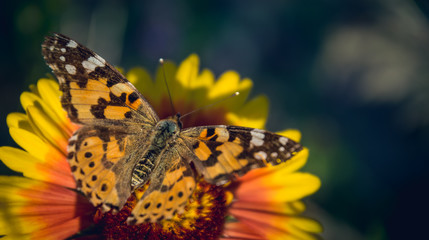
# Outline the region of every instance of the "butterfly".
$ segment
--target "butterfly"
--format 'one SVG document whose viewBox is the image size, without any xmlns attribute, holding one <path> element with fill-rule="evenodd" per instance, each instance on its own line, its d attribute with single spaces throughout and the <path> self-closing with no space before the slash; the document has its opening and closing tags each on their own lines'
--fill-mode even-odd
<svg viewBox="0 0 429 240">
<path fill-rule="evenodd" d="M 196 186 L 196 177 L 201 176 L 209 183 L 219 185 L 229 182 L 255 168 L 265 167 L 269 164 L 275 165 L 287 161 L 304 148 L 300 144 L 290 139 L 268 131 L 244 127 L 223 125 L 192 127 L 183 129 L 178 114 L 161 120 L 139 91 L 115 68 L 94 52 L 66 36 L 59 34 L 46 37 L 42 47 L 42 53 L 47 64 L 52 70 L 58 80 L 62 92 L 61 103 L 72 122 L 82 125 L 69 140 L 67 150 L 67 158 L 78 189 L 95 206 L 106 212 L 111 210 L 114 214 L 121 209 L 133 192 L 148 183 L 148 187 L 136 204 L 127 220 L 128 224 L 132 225 L 147 222 L 158 222 L 164 219 L 170 219 L 177 213 L 183 213 L 186 205 Z"/>
</svg>

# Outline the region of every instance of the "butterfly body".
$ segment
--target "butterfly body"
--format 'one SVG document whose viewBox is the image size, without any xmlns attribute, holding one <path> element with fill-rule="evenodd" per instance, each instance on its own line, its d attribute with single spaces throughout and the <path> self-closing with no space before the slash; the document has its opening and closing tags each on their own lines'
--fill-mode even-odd
<svg viewBox="0 0 429 240">
<path fill-rule="evenodd" d="M 163 151 L 174 146 L 177 136 L 180 130 L 180 126 L 178 118 L 173 120 L 171 119 L 167 119 L 159 121 L 155 127 L 151 137 L 149 137 L 149 146 L 143 155 L 142 159 L 137 162 L 134 167 L 132 172 L 131 185 L 132 188 L 135 189 L 143 185 L 148 179 L 148 178 L 158 164 L 162 164 L 163 159 L 160 159 Z"/>
<path fill-rule="evenodd" d="M 69 140 L 67 159 L 76 182 L 77 189 L 83 193 L 94 206 L 101 207 L 103 212 L 113 210 L 114 213 L 120 210 L 135 190 L 148 183 L 148 187 L 138 201 L 127 220 L 127 224 L 137 224 L 145 222 L 156 222 L 166 219 L 171 219 L 175 214 L 183 212 L 188 201 L 196 186 L 196 175 L 201 176 L 209 183 L 221 185 L 255 168 L 263 167 L 268 164 L 277 165 L 290 159 L 302 149 L 302 145 L 292 140 L 268 131 L 244 127 L 223 125 L 182 128 L 178 115 L 160 121 L 150 105 L 136 88 L 117 70 L 97 54 L 60 33 L 46 38 L 42 46 L 42 53 L 47 64 L 53 71 L 59 82 L 62 93 L 61 102 L 70 119 L 81 126 Z"/>
</svg>

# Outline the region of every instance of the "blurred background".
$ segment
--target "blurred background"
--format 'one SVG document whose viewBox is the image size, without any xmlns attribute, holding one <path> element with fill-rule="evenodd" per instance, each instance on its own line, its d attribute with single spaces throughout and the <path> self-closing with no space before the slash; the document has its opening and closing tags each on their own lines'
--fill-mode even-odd
<svg viewBox="0 0 429 240">
<path fill-rule="evenodd" d="M 253 95 L 266 94 L 271 102 L 267 129 L 274 131 L 290 128 L 300 129 L 304 135 L 302 141 L 310 150 L 310 158 L 305 169 L 321 178 L 323 187 L 307 201 L 309 205 L 306 214 L 321 221 L 325 228 L 323 236 L 327 239 L 417 239 L 426 235 L 429 212 L 427 200 L 429 147 L 429 3 L 424 0 L 346 0 L 222 1 L 202 2 L 194 0 L 178 1 L 85 1 L 23 0 L 19 1 L 0 1 L 0 36 L 0 145 L 17 146 L 11 139 L 5 122 L 7 114 L 14 111 L 23 111 L 19 103 L 19 94 L 50 71 L 45 65 L 40 52 L 40 46 L 44 36 L 52 32 L 61 32 L 92 48 L 110 62 L 128 69 L 134 66 L 144 66 L 153 73 L 161 56 L 179 63 L 191 53 L 200 55 L 202 67 L 211 68 L 218 76 L 225 70 L 233 69 L 254 81 Z M 10 170 L 1 165 L 0 174 L 11 174 Z"/>
</svg>

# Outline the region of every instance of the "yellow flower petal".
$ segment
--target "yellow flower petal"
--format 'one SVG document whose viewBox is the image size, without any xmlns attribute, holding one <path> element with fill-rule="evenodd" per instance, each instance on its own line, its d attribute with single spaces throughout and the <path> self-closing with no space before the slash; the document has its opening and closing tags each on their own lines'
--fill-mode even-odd
<svg viewBox="0 0 429 240">
<path fill-rule="evenodd" d="M 64 159 L 64 155 L 54 148 L 50 146 L 43 141 L 36 135 L 30 132 L 17 128 L 10 128 L 9 130 L 11 136 L 18 145 L 20 146 L 33 156 L 37 158 L 42 163 L 53 165 L 63 165 L 68 164 Z"/>
<path fill-rule="evenodd" d="M 222 99 L 231 95 L 236 92 L 241 93 L 233 99 L 235 101 L 229 101 L 222 104 L 229 109 L 236 109 L 242 107 L 242 106 L 247 98 L 251 88 L 253 84 L 251 80 L 246 78 L 240 81 L 240 76 L 237 72 L 233 71 L 226 71 L 221 75 L 212 88 L 208 93 L 208 99 L 212 101 L 216 101 Z"/>
<path fill-rule="evenodd" d="M 228 96 L 232 94 L 238 90 L 240 82 L 240 77 L 238 73 L 234 71 L 228 71 L 223 73 L 215 83 L 210 92 L 209 93 L 208 98 L 211 99 L 216 99 Z"/>
<path fill-rule="evenodd" d="M 22 107 L 25 109 L 26 109 L 30 106 L 36 106 L 43 109 L 50 117 L 55 119 L 56 118 L 56 114 L 51 109 L 40 97 L 33 93 L 27 92 L 23 92 L 20 97 Z"/>
<path fill-rule="evenodd" d="M 241 108 L 232 112 L 227 112 L 226 118 L 229 124 L 234 125 L 250 127 L 255 128 L 260 128 L 260 129 L 264 128 L 268 114 L 268 101 L 267 97 L 263 95 L 259 95 L 258 97 L 254 98 L 246 104 Z"/>
<path fill-rule="evenodd" d="M 300 142 L 301 138 L 301 132 L 299 130 L 293 129 L 287 129 L 280 132 L 277 132 L 277 134 L 287 137 L 292 140 L 296 142 Z"/>
<path fill-rule="evenodd" d="M 34 133 L 34 131 L 32 127 L 26 114 L 20 113 L 9 113 L 7 117 L 7 124 L 9 128 L 13 127 L 18 128 L 20 128 L 30 132 Z"/>
<path fill-rule="evenodd" d="M 54 120 L 53 120 L 39 108 L 35 106 L 29 106 L 27 109 L 27 114 L 30 120 L 34 124 L 34 128 L 38 128 L 38 132 L 42 132 L 44 137 L 51 145 L 55 147 L 66 155 L 66 149 L 68 142 L 69 135 L 62 130 L 65 130 L 59 127 Z"/>
<path fill-rule="evenodd" d="M 297 229 L 308 232 L 313 233 L 319 233 L 323 231 L 323 227 L 322 226 L 319 222 L 312 219 L 301 217 L 296 217 L 291 220 L 290 225 Z"/>
<path fill-rule="evenodd" d="M 289 174 L 285 176 L 280 172 L 271 175 L 263 180 L 270 184 L 268 181 L 280 181 L 283 183 L 278 186 L 272 185 L 270 190 L 265 191 L 265 195 L 266 194 L 270 196 L 272 201 L 285 202 L 294 201 L 300 199 L 313 193 L 319 189 L 321 184 L 320 179 L 312 174 L 306 173 L 298 173 Z"/>
<path fill-rule="evenodd" d="M 190 86 L 191 90 L 189 95 L 189 103 L 193 104 L 193 105 L 195 109 L 197 108 L 206 106 L 210 104 L 215 103 L 213 101 L 208 99 L 208 93 L 214 84 L 214 75 L 210 70 L 206 69 L 205 68 L 200 75 L 198 75 L 196 80 L 192 82 L 190 82 Z"/>
<path fill-rule="evenodd" d="M 36 135 L 28 131 L 18 128 L 10 128 L 9 130 L 11 136 L 18 145 L 20 146 L 32 155 L 44 162 L 47 154 L 51 149 L 50 148 L 47 144 Z"/>
<path fill-rule="evenodd" d="M 77 127 L 67 127 L 65 126 L 70 125 L 68 120 L 63 120 L 68 122 L 67 123 L 61 122 L 61 120 L 53 110 L 49 107 L 47 103 L 38 96 L 32 93 L 28 92 L 25 92 L 21 94 L 21 103 L 26 112 L 28 108 L 33 106 L 38 109 L 39 113 L 40 112 L 47 117 L 44 118 L 49 118 L 58 126 L 60 126 L 61 130 L 66 134 L 70 135 L 71 133 L 70 128 L 74 128 L 75 129 Z M 30 118 L 30 122 L 32 125 L 36 134 L 43 138 L 44 137 L 44 133 L 39 130 L 31 121 L 31 119 Z M 62 109 L 61 113 L 65 114 L 65 113 Z"/>
<path fill-rule="evenodd" d="M 204 88 L 209 89 L 214 83 L 214 76 L 213 72 L 207 69 L 204 69 L 198 76 L 196 80 L 190 83 L 190 87 L 193 88 Z"/>
<path fill-rule="evenodd" d="M 59 100 L 61 94 L 59 90 L 59 86 L 57 82 L 50 79 L 40 79 L 37 84 L 37 88 L 43 101 L 45 102 L 47 107 L 51 109 L 55 116 L 49 115 L 55 122 L 67 135 L 71 135 L 76 129 L 71 123 L 67 116 L 67 113 L 63 109 Z"/>
<path fill-rule="evenodd" d="M 189 58 L 182 63 L 178 69 L 178 74 L 177 72 L 176 77 L 184 88 L 184 90 L 188 92 L 181 101 L 185 101 L 194 109 L 206 106 L 215 102 L 207 98 L 208 93 L 213 86 L 214 82 L 214 75 L 211 71 L 206 69 L 202 71 L 202 73 L 198 75 L 194 75 L 199 71 L 199 59 L 194 59 L 195 56 L 191 55 Z"/>
<path fill-rule="evenodd" d="M 199 69 L 199 58 L 196 54 L 192 54 L 184 60 L 179 66 L 175 77 L 180 84 L 185 87 L 192 89 L 196 88 L 197 86 L 201 84 L 201 83 L 196 82 Z"/>
<path fill-rule="evenodd" d="M 127 72 L 126 77 L 139 91 L 145 98 L 152 101 L 158 98 L 156 96 L 156 92 L 154 92 L 155 86 L 155 85 L 152 79 L 149 74 L 145 69 L 137 67 L 136 67 L 131 69 L 131 70 Z"/>
</svg>

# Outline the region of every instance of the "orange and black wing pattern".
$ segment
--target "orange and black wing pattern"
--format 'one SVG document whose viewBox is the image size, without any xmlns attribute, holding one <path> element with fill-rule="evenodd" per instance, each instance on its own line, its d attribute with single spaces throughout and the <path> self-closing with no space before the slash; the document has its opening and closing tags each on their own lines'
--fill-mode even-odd
<svg viewBox="0 0 429 240">
<path fill-rule="evenodd" d="M 193 152 L 195 156 L 193 162 L 198 172 L 202 174 L 207 181 L 214 184 L 222 184 L 234 179 L 235 174 L 240 176 L 255 168 L 265 167 L 267 164 L 276 165 L 290 159 L 303 149 L 300 144 L 286 137 L 267 131 L 243 127 L 218 125 L 220 126 L 210 126 L 185 129 L 181 135 L 188 148 Z"/>
<path fill-rule="evenodd" d="M 73 122 L 84 124 L 112 124 L 119 125 L 140 123 L 153 125 L 159 120 L 152 108 L 135 87 L 117 70 L 97 54 L 73 40 L 61 34 L 55 34 L 52 36 L 47 36 L 42 46 L 42 53 L 46 62 L 53 71 L 60 84 L 60 89 L 63 93 L 61 100 L 63 108 L 68 112 L 68 115 Z"/>
</svg>

